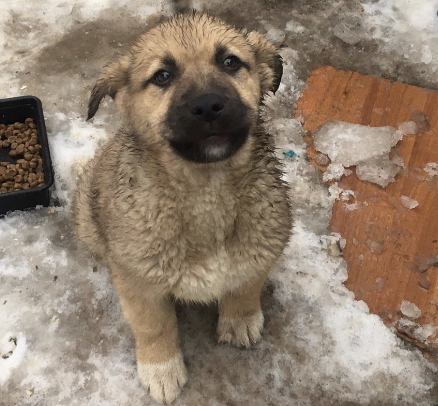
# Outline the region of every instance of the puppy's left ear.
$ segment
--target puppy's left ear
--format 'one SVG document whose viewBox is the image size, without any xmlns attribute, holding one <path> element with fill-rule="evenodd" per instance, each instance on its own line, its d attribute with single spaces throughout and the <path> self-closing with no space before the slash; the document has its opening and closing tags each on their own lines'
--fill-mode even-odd
<svg viewBox="0 0 438 406">
<path fill-rule="evenodd" d="M 282 59 L 278 52 L 278 49 L 262 35 L 259 33 L 254 31 L 247 34 L 247 38 L 254 48 L 256 56 L 257 67 L 258 67 L 260 78 L 262 95 L 271 90 L 274 94 L 278 90 L 283 72 L 283 66 Z"/>
<path fill-rule="evenodd" d="M 129 72 L 130 60 L 128 56 L 123 56 L 118 61 L 111 64 L 104 70 L 94 86 L 90 96 L 88 108 L 88 113 L 87 120 L 91 119 L 97 111 L 101 101 L 107 94 L 114 99 L 116 94 L 122 87 L 127 85 Z"/>
</svg>

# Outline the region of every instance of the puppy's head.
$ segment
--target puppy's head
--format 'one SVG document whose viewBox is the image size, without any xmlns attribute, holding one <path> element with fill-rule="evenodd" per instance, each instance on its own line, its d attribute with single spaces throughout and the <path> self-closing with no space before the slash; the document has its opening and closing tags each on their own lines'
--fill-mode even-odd
<svg viewBox="0 0 438 406">
<path fill-rule="evenodd" d="M 224 160 L 236 153 L 248 140 L 257 124 L 259 107 L 264 94 L 269 91 L 275 92 L 279 85 L 282 73 L 282 63 L 276 48 L 258 33 L 236 30 L 218 19 L 205 14 L 179 15 L 145 33 L 131 49 L 130 54 L 107 68 L 93 89 L 89 104 L 88 118 L 94 117 L 102 98 L 106 95 L 115 96 L 125 124 L 149 145 L 160 149 L 167 148 L 187 160 L 206 163 Z"/>
</svg>

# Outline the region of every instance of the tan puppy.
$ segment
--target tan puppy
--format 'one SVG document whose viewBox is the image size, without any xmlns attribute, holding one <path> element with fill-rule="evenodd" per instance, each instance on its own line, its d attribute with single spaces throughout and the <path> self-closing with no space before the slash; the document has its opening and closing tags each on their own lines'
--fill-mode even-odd
<svg viewBox="0 0 438 406">
<path fill-rule="evenodd" d="M 269 271 L 281 253 L 289 237 L 291 218 L 286 186 L 283 181 L 279 163 L 274 155 L 272 138 L 260 128 L 259 108 L 263 95 L 278 88 L 282 70 L 281 60 L 275 47 L 257 33 L 240 31 L 207 14 L 178 15 L 145 33 L 131 49 L 129 54 L 107 68 L 94 87 L 89 104 L 89 119 L 97 112 L 100 100 L 106 95 L 115 96 L 124 124 L 115 137 L 93 159 L 79 182 L 73 212 L 77 235 L 89 246 L 94 255 L 109 267 L 126 317 L 135 335 L 139 378 L 156 400 L 167 403 L 174 400 L 187 380 L 187 373 L 180 350 L 174 300 L 201 302 L 219 301 L 218 340 L 247 347 L 261 339 L 263 319 L 260 303 L 260 291 Z"/>
</svg>

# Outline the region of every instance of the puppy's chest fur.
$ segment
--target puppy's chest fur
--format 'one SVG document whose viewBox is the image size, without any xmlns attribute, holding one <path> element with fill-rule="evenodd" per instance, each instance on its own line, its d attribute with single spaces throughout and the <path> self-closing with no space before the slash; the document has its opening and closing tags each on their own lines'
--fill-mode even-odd
<svg viewBox="0 0 438 406">
<path fill-rule="evenodd" d="M 226 238 L 232 234 L 235 225 L 236 215 L 236 210 L 238 210 L 238 197 L 236 188 L 231 187 L 224 182 L 225 175 L 221 172 L 211 174 L 206 184 L 202 188 L 185 191 L 181 190 L 179 194 L 179 205 L 181 208 L 181 217 L 182 227 L 188 243 L 188 249 L 187 256 L 195 258 L 198 256 L 206 255 L 210 252 L 212 247 L 225 244 Z"/>
<path fill-rule="evenodd" d="M 239 192 L 223 172 L 213 172 L 204 178 L 201 185 L 195 185 L 184 182 L 168 182 L 164 187 L 153 187 L 145 189 L 141 186 L 136 189 L 124 190 L 120 193 L 119 204 L 138 221 L 134 233 L 128 233 L 122 247 L 113 246 L 113 250 L 125 251 L 134 244 L 134 240 L 145 242 L 143 247 L 131 256 L 137 272 L 150 281 L 165 284 L 174 296 L 185 300 L 210 301 L 220 296 L 228 288 L 235 287 L 247 279 L 248 275 L 239 275 L 230 253 L 230 247 L 233 243 L 239 205 Z M 149 181 L 140 176 L 137 184 L 143 185 Z M 122 203 L 127 200 L 131 201 L 129 208 Z M 144 218 L 145 210 L 148 214 Z"/>
<path fill-rule="evenodd" d="M 236 288 L 270 266 L 281 252 L 287 238 L 290 219 L 285 187 L 280 178 L 278 168 L 270 150 L 260 150 L 261 158 L 258 164 L 236 170 L 211 170 L 207 172 L 197 171 L 196 176 L 170 176 L 153 157 L 145 157 L 133 152 L 133 148 L 127 148 L 121 137 L 110 143 L 90 164 L 79 184 L 76 202 L 75 215 L 79 237 L 114 270 L 139 282 L 159 284 L 170 293 L 181 299 L 207 302 L 221 297 L 225 292 Z"/>
</svg>

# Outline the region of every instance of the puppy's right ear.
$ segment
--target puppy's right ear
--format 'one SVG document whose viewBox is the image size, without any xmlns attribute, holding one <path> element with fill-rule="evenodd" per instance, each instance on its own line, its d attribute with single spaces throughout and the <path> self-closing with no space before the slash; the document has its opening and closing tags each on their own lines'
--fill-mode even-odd
<svg viewBox="0 0 438 406">
<path fill-rule="evenodd" d="M 101 100 L 107 95 L 114 98 L 119 89 L 128 84 L 129 74 L 130 59 L 128 56 L 124 56 L 117 61 L 108 66 L 103 72 L 97 81 L 91 93 L 88 106 L 88 113 L 87 120 L 91 119 L 97 111 Z"/>
</svg>

